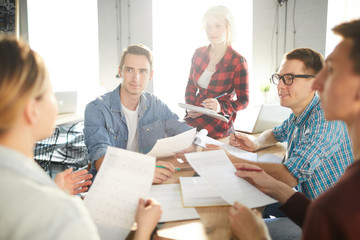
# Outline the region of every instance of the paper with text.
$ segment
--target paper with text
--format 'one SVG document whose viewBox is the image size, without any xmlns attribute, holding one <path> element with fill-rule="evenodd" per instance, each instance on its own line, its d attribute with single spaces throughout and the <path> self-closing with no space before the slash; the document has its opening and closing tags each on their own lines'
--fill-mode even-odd
<svg viewBox="0 0 360 240">
<path fill-rule="evenodd" d="M 156 159 L 153 157 L 113 147 L 108 147 L 104 160 L 94 182 L 84 200 L 85 204 L 98 228 L 101 239 L 125 239 L 135 221 L 135 216 L 139 198 L 146 198 L 151 186 L 155 170 L 155 163 Z"/>
<path fill-rule="evenodd" d="M 155 145 L 152 149 L 148 154 L 148 155 L 153 156 L 159 158 L 167 157 L 175 155 L 175 153 L 179 152 L 188 148 L 191 146 L 194 140 L 196 133 L 196 129 L 194 128 L 187 131 L 174 136 L 160 139 L 158 139 Z"/>
<path fill-rule="evenodd" d="M 182 108 L 184 108 L 191 111 L 194 111 L 205 114 L 211 117 L 227 122 L 230 121 L 227 118 L 222 115 L 219 114 L 212 110 L 206 108 L 193 105 L 189 104 L 182 103 L 178 103 L 178 105 Z"/>
<path fill-rule="evenodd" d="M 160 222 L 164 222 L 184 220 L 195 219 L 199 219 L 200 217 L 194 208 L 184 208 L 182 204 L 181 197 L 180 188 L 179 184 L 163 184 L 159 185 L 152 185 L 149 195 L 151 199 L 152 198 L 156 200 L 160 203 L 162 211 L 162 215 L 160 221 Z"/>
<path fill-rule="evenodd" d="M 230 204 L 222 199 L 220 195 L 201 177 L 179 177 L 180 184 L 181 188 L 182 199 L 184 207 L 194 207 L 215 206 L 225 206 Z"/>
<path fill-rule="evenodd" d="M 270 204 L 277 201 L 263 193 L 245 180 L 235 175 L 236 170 L 234 166 L 223 150 L 189 153 L 185 154 L 186 159 L 199 175 L 227 202 L 232 205 L 237 201 L 245 205 L 250 208 L 258 207 Z"/>
<path fill-rule="evenodd" d="M 230 153 L 230 154 L 239 158 L 255 162 L 257 162 L 258 157 L 256 153 L 249 152 L 235 147 L 225 143 L 216 140 L 203 134 L 198 134 L 197 136 L 198 140 L 194 143 L 201 147 L 206 149 L 206 144 L 211 144 L 219 146 L 226 151 Z"/>
</svg>

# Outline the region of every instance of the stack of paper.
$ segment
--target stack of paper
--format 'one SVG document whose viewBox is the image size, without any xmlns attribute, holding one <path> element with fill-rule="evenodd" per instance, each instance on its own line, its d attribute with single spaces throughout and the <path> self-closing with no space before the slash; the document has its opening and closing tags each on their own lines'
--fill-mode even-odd
<svg viewBox="0 0 360 240">
<path fill-rule="evenodd" d="M 232 206 L 236 200 L 250 208 L 258 207 L 277 202 L 275 200 L 260 191 L 245 180 L 235 175 L 236 170 L 234 166 L 223 150 L 191 153 L 185 154 L 186 159 L 195 170 L 214 190 L 218 194 Z"/>
<path fill-rule="evenodd" d="M 164 184 L 160 185 L 152 185 L 149 196 L 154 199 L 155 199 L 160 203 L 162 211 L 162 215 L 160 221 L 161 222 L 176 221 L 183 220 L 196 219 L 200 218 L 200 217 L 194 208 L 184 208 L 182 204 L 181 197 L 180 188 L 179 184 Z"/>
<path fill-rule="evenodd" d="M 194 207 L 217 206 L 222 206 L 229 205 L 229 203 L 222 199 L 220 195 L 216 193 L 216 192 L 205 180 L 200 177 L 179 177 L 181 188 L 182 199 L 184 207 Z"/>
<path fill-rule="evenodd" d="M 113 147 L 108 147 L 104 160 L 93 184 L 85 198 L 84 201 L 100 233 L 101 239 L 125 239 L 134 223 L 139 198 L 146 198 L 151 186 L 155 170 L 155 158 L 141 154 Z"/>
</svg>

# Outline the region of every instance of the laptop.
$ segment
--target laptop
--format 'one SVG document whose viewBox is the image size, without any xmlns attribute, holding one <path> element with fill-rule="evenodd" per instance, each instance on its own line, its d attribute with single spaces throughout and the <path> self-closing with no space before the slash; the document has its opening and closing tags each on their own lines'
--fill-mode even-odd
<svg viewBox="0 0 360 240">
<path fill-rule="evenodd" d="M 259 133 L 264 131 L 268 129 L 271 129 L 280 124 L 289 117 L 292 112 L 290 108 L 283 107 L 278 103 L 274 103 L 270 104 L 262 104 L 261 106 L 257 106 L 249 107 L 245 109 L 238 112 L 234 125 L 235 130 L 247 133 Z"/>
<path fill-rule="evenodd" d="M 55 96 L 58 104 L 58 114 L 75 113 L 77 109 L 77 92 L 75 91 L 64 91 L 62 92 L 55 92 Z"/>
</svg>

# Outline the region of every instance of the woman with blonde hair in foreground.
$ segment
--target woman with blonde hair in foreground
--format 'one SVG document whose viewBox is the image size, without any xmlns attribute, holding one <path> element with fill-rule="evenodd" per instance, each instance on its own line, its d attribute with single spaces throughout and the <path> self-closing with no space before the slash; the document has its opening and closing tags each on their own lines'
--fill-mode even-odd
<svg viewBox="0 0 360 240">
<path fill-rule="evenodd" d="M 33 150 L 36 142 L 48 137 L 52 134 L 57 113 L 56 101 L 52 92 L 47 70 L 43 61 L 39 55 L 30 49 L 29 45 L 10 37 L 2 37 L 0 41 L 0 183 L 0 220 L 1 226 L 0 239 L 100 239 L 98 231 L 81 199 L 71 195 L 59 189 L 44 171 L 33 161 Z M 152 232 L 160 218 L 161 214 L 160 206 L 150 200 L 140 199 L 136 216 L 138 228 L 135 234 L 135 239 L 149 239 Z"/>
</svg>

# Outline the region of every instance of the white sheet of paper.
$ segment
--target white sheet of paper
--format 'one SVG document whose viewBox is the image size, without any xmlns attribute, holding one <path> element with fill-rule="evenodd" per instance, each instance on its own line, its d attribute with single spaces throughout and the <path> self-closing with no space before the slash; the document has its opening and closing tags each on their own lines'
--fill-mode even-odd
<svg viewBox="0 0 360 240">
<path fill-rule="evenodd" d="M 245 205 L 250 208 L 258 207 L 277 202 L 275 200 L 260 191 L 245 180 L 235 175 L 236 170 L 234 166 L 223 150 L 189 153 L 185 154 L 186 159 L 199 175 L 227 202 L 232 205 L 237 201 Z"/>
<path fill-rule="evenodd" d="M 153 157 L 113 147 L 108 147 L 104 160 L 93 184 L 85 198 L 84 202 L 97 226 L 102 239 L 125 239 L 134 223 L 139 198 L 144 198 L 148 196 L 152 182 L 155 170 L 155 165 L 156 159 Z"/>
<path fill-rule="evenodd" d="M 230 204 L 222 199 L 220 195 L 201 177 L 179 177 L 181 189 L 182 199 L 184 207 L 192 207 L 215 206 L 225 206 Z"/>
<path fill-rule="evenodd" d="M 163 184 L 159 185 L 154 185 L 152 186 L 149 194 L 150 198 L 156 199 L 160 203 L 162 211 L 162 215 L 160 221 L 160 222 L 164 222 L 184 220 L 195 219 L 199 219 L 200 217 L 194 208 L 184 208 L 182 204 L 181 197 L 180 188 L 179 184 Z"/>
<path fill-rule="evenodd" d="M 227 122 L 230 121 L 227 118 L 222 115 L 219 114 L 212 110 L 206 108 L 193 105 L 189 104 L 182 103 L 178 103 L 178 105 L 182 108 L 184 108 L 191 111 L 194 111 L 205 114 L 214 118 Z"/>
<path fill-rule="evenodd" d="M 277 163 L 281 163 L 283 158 L 280 157 L 273 154 L 265 154 L 258 158 L 258 162 L 264 162 Z"/>
<path fill-rule="evenodd" d="M 256 153 L 249 152 L 235 147 L 225 143 L 216 140 L 203 134 L 198 134 L 197 137 L 197 141 L 194 143 L 201 147 L 206 148 L 206 144 L 211 144 L 219 146 L 223 149 L 230 153 L 230 154 L 235 156 L 239 158 L 251 161 L 256 162 L 258 161 L 258 157 Z"/>
<path fill-rule="evenodd" d="M 153 156 L 158 158 L 167 157 L 175 155 L 175 153 L 179 152 L 188 148 L 193 144 L 194 138 L 196 134 L 196 129 L 194 128 L 187 131 L 174 136 L 160 139 L 158 139 L 155 145 L 152 149 L 148 154 L 148 155 Z"/>
</svg>

